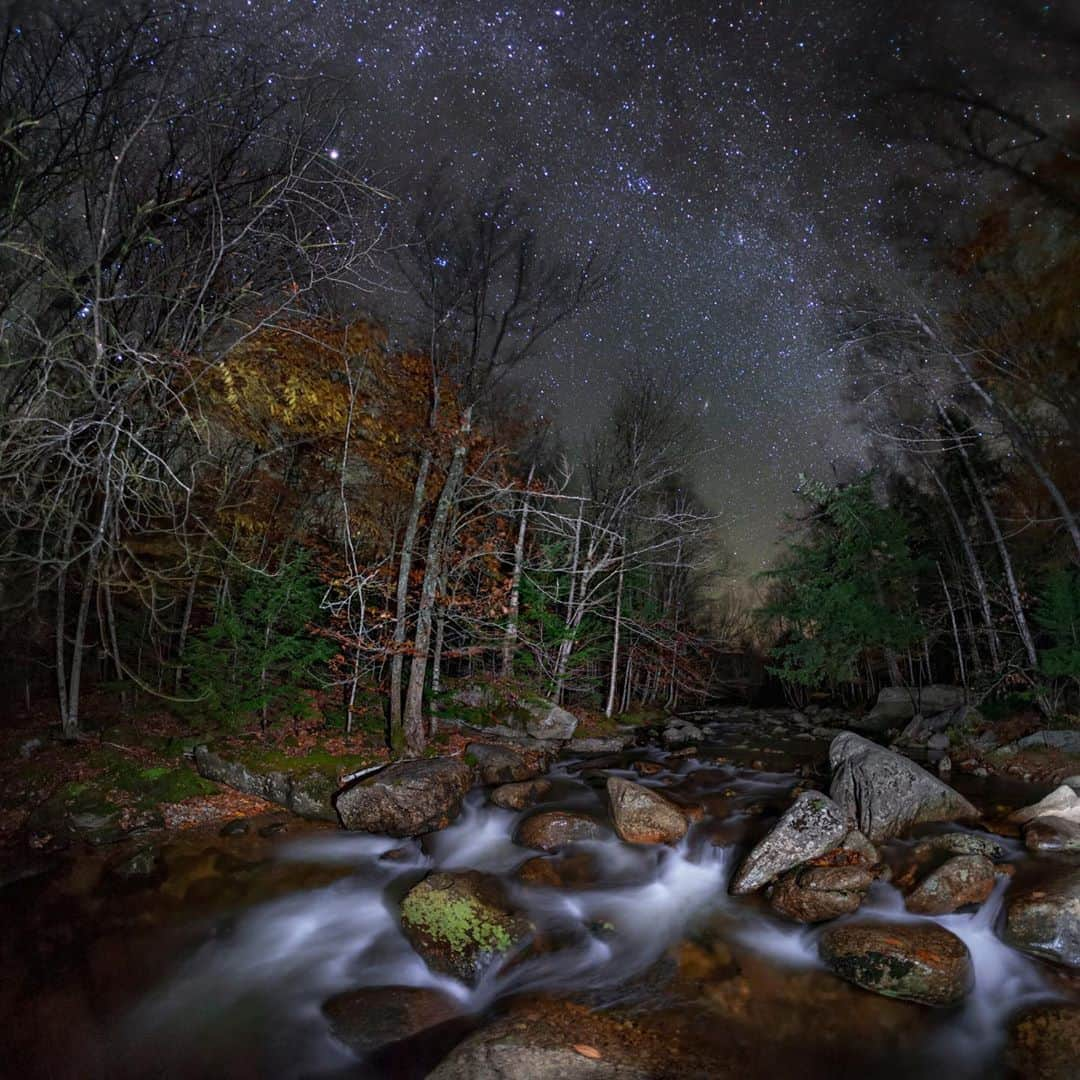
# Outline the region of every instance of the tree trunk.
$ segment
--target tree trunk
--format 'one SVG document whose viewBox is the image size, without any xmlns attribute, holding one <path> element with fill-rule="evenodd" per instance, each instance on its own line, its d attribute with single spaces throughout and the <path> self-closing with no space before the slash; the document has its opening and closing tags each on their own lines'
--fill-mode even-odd
<svg viewBox="0 0 1080 1080">
<path fill-rule="evenodd" d="M 967 681 L 965 665 L 957 621 L 951 595 L 943 572 L 940 563 L 935 562 L 937 567 L 947 605 L 954 641 L 959 669 L 961 685 L 967 688 Z"/>
<path fill-rule="evenodd" d="M 437 505 L 429 536 L 426 562 L 419 606 L 402 724 L 406 746 L 411 754 L 421 754 L 426 744 L 425 726 L 423 720 L 423 697 L 432 625 L 432 617 L 441 571 L 441 563 L 449 516 L 463 474 L 469 434 L 471 430 L 471 409 L 465 409 L 459 437 Z"/>
<path fill-rule="evenodd" d="M 513 655 L 517 639 L 520 602 L 520 593 L 529 507 L 529 486 L 532 482 L 535 471 L 535 463 L 530 469 L 526 483 L 526 489 L 522 499 L 521 516 L 514 551 L 514 560 L 508 604 L 508 617 L 502 650 L 501 674 L 503 678 L 508 678 L 512 672 Z"/>
<path fill-rule="evenodd" d="M 605 716 L 609 718 L 613 715 L 617 682 L 617 676 L 618 670 L 624 576 L 624 565 L 620 562 L 617 583 L 613 641 L 608 693 L 605 711 Z"/>
</svg>

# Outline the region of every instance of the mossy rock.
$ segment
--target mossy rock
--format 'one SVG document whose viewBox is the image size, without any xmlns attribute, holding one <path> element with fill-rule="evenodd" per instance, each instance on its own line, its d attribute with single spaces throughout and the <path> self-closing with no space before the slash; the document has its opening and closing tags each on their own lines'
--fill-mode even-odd
<svg viewBox="0 0 1080 1080">
<path fill-rule="evenodd" d="M 485 971 L 529 938 L 535 929 L 524 916 L 509 907 L 502 884 L 496 877 L 475 871 L 433 873 L 411 889 L 402 902 L 401 911 L 402 929 L 412 945 L 433 970 L 452 975 L 470 984 L 477 983 Z"/>
<path fill-rule="evenodd" d="M 84 840 L 95 845 L 115 843 L 124 838 L 126 833 L 119 823 L 120 808 L 106 798 L 102 788 L 93 782 L 73 781 L 63 785 L 48 799 L 33 810 L 28 821 L 28 830 L 32 835 L 52 837 L 59 840 Z"/>
</svg>

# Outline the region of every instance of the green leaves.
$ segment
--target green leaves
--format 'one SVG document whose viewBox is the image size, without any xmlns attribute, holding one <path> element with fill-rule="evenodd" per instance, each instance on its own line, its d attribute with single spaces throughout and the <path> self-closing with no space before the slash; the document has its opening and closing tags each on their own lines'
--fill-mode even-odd
<svg viewBox="0 0 1080 1080">
<path fill-rule="evenodd" d="M 800 478 L 798 493 L 812 505 L 799 536 L 791 541 L 777 568 L 763 576 L 773 583 L 771 600 L 758 612 L 779 636 L 770 654 L 777 663 L 768 669 L 782 679 L 808 687 L 853 680 L 860 657 L 870 650 L 903 650 L 924 634 L 914 610 L 913 591 L 919 567 L 909 552 L 907 523 L 899 513 L 875 500 L 870 475 L 851 484 L 833 487 Z"/>
</svg>

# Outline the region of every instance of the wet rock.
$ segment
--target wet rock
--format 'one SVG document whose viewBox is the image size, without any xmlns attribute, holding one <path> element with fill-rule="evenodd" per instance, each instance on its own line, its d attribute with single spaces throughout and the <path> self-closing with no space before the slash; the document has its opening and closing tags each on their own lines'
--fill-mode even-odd
<svg viewBox="0 0 1080 1080">
<path fill-rule="evenodd" d="M 988 834 L 960 832 L 937 834 L 920 841 L 913 850 L 913 854 L 918 858 L 937 852 L 959 855 L 980 855 L 990 859 L 1004 858 L 1005 850 L 1000 843 Z"/>
<path fill-rule="evenodd" d="M 299 816 L 314 820 L 335 820 L 336 816 L 332 803 L 332 799 L 336 785 L 331 776 L 316 770 L 304 770 L 302 759 L 297 759 L 296 770 L 265 768 L 237 759 L 230 759 L 204 745 L 199 745 L 194 750 L 195 767 L 201 776 L 285 807 Z"/>
<path fill-rule="evenodd" d="M 572 713 L 549 701 L 535 699 L 522 702 L 508 719 L 509 725 L 524 732 L 535 739 L 564 741 L 572 738 L 579 721 Z"/>
<path fill-rule="evenodd" d="M 1023 833 L 1025 845 L 1029 850 L 1040 852 L 1060 852 L 1073 853 L 1080 852 L 1080 823 L 1074 820 L 1052 816 L 1045 816 L 1037 819 L 1026 825 Z"/>
<path fill-rule="evenodd" d="M 624 749 L 634 741 L 634 735 L 622 735 L 620 736 L 598 737 L 575 739 L 570 740 L 568 748 L 572 753 L 590 754 L 611 753 L 617 753 Z"/>
<path fill-rule="evenodd" d="M 926 742 L 927 749 L 935 751 L 943 751 L 948 749 L 950 745 L 950 739 L 947 733 L 941 732 L 929 737 Z"/>
<path fill-rule="evenodd" d="M 1013 745 L 1020 749 L 1052 749 L 1074 754 L 1080 754 L 1080 730 L 1071 729 L 1067 730 L 1047 730 L 1035 732 L 1016 741 Z"/>
<path fill-rule="evenodd" d="M 974 981 L 973 967 L 968 949 L 958 937 L 936 924 L 928 922 L 902 923 L 879 922 L 847 924 L 826 928 L 819 942 L 819 953 L 824 962 L 839 976 L 865 989 L 887 996 L 939 1007 L 957 1006 L 972 988 Z"/>
<path fill-rule="evenodd" d="M 521 823 L 514 838 L 519 845 L 545 851 L 553 851 L 572 843 L 580 841 L 598 839 L 604 835 L 604 828 L 594 819 L 586 815 L 566 810 L 540 812 L 531 816 Z"/>
<path fill-rule="evenodd" d="M 1008 895 L 1005 934 L 1006 940 L 1016 948 L 1073 967 L 1080 967 L 1080 867 L 1073 867 L 1047 880 L 1027 886 Z"/>
<path fill-rule="evenodd" d="M 220 828 L 218 835 L 222 837 L 233 837 L 247 834 L 250 830 L 250 823 L 244 819 L 234 819 L 229 821 Z"/>
<path fill-rule="evenodd" d="M 843 733 L 835 738 L 830 747 L 830 762 L 834 773 L 829 795 L 872 842 L 899 835 L 912 825 L 919 823 L 979 818 L 978 811 L 959 793 L 906 758 L 887 750 L 853 733 Z"/>
<path fill-rule="evenodd" d="M 517 871 L 517 877 L 524 884 L 537 887 L 574 888 L 588 888 L 601 883 L 600 870 L 595 859 L 587 851 L 555 858 L 540 856 L 527 860 Z"/>
<path fill-rule="evenodd" d="M 521 782 L 504 784 L 496 788 L 489 794 L 489 798 L 492 803 L 502 808 L 512 810 L 521 810 L 537 801 L 551 790 L 552 785 L 549 780 L 543 778 Z"/>
<path fill-rule="evenodd" d="M 288 831 L 288 823 L 283 821 L 274 821 L 263 826 L 258 829 L 258 835 L 263 838 L 268 838 Z"/>
<path fill-rule="evenodd" d="M 500 880 L 495 876 L 474 871 L 432 873 L 407 893 L 401 904 L 401 926 L 412 946 L 432 969 L 475 984 L 489 966 L 500 961 L 533 933 L 533 926 L 523 915 L 510 907 Z"/>
<path fill-rule="evenodd" d="M 357 1055 L 364 1056 L 386 1044 L 411 1037 L 428 1028 L 444 1023 L 461 1015 L 461 1005 L 450 996 L 436 989 L 426 987 L 383 986 L 358 989 L 336 995 L 323 1004 L 322 1009 L 334 1036 Z"/>
<path fill-rule="evenodd" d="M 633 761 L 632 767 L 639 775 L 646 776 L 654 776 L 664 771 L 665 766 L 661 763 L 644 760 Z"/>
<path fill-rule="evenodd" d="M 629 1062 L 608 1060 L 606 1056 L 593 1058 L 578 1051 L 563 1032 L 548 1033 L 534 1023 L 519 1022 L 510 1017 L 495 1022 L 463 1042 L 428 1076 L 427 1080 L 649 1080 L 652 1072 Z M 628 1047 L 626 1057 L 632 1056 L 633 1050 Z"/>
<path fill-rule="evenodd" d="M 849 824 L 843 811 L 829 798 L 817 792 L 807 791 L 800 795 L 781 817 L 766 837 L 755 846 L 742 862 L 729 889 L 733 895 L 750 893 L 764 886 L 789 869 L 822 855 L 836 847 L 849 832 Z"/>
<path fill-rule="evenodd" d="M 153 845 L 146 844 L 139 847 L 112 867 L 112 872 L 121 878 L 134 879 L 153 876 L 157 868 L 159 856 L 157 848 Z"/>
<path fill-rule="evenodd" d="M 929 874 L 905 900 L 907 910 L 921 914 L 938 915 L 950 913 L 966 905 L 983 903 L 993 891 L 995 880 L 994 866 L 985 856 L 978 854 L 953 856 Z"/>
<path fill-rule="evenodd" d="M 774 886 L 769 897 L 772 908 L 780 914 L 797 922 L 811 923 L 828 920 L 857 910 L 874 879 L 874 874 L 867 866 L 815 866 L 792 870 L 782 876 Z"/>
<path fill-rule="evenodd" d="M 471 743 L 466 750 L 466 758 L 473 760 L 479 782 L 486 785 L 494 785 L 531 780 L 539 775 L 543 770 L 541 765 L 532 763 L 520 752 L 509 746 L 483 743 Z"/>
<path fill-rule="evenodd" d="M 701 728 L 687 720 L 677 719 L 672 719 L 665 728 L 661 737 L 665 746 L 671 748 L 683 746 L 702 741 L 705 736 Z"/>
<path fill-rule="evenodd" d="M 1080 1059 L 1080 1005 L 1064 1003 L 1039 1006 L 1025 1012 L 1016 1020 L 1011 1030 L 1005 1060 L 1015 1080 L 1075 1080 Z"/>
<path fill-rule="evenodd" d="M 447 826 L 460 812 L 462 800 L 472 784 L 472 772 L 462 760 L 453 758 L 433 758 L 399 762 L 362 779 L 338 793 L 335 807 L 345 828 L 402 837 L 421 835 Z"/>
<path fill-rule="evenodd" d="M 1022 825 L 1041 818 L 1052 817 L 1080 822 L 1080 795 L 1069 785 L 1063 784 L 1036 803 L 1020 809 L 1011 814 L 1008 819 L 1011 822 Z"/>
<path fill-rule="evenodd" d="M 672 843 L 684 837 L 688 827 L 686 817 L 679 807 L 659 793 L 634 782 L 618 777 L 610 777 L 607 782 L 607 790 L 614 829 L 622 840 L 633 843 Z"/>
</svg>

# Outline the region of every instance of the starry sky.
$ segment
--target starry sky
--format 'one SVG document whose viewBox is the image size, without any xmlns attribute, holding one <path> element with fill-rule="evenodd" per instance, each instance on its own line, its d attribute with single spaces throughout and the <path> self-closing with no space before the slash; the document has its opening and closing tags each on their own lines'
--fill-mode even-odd
<svg viewBox="0 0 1080 1080">
<path fill-rule="evenodd" d="M 1032 109 L 1059 106 L 1045 44 L 1066 5 L 984 0 L 830 0 L 716 0 L 712 2 L 579 0 L 384 2 L 377 0 L 240 1 L 248 26 L 288 51 L 317 55 L 319 67 L 338 77 L 350 103 L 333 147 L 389 192 L 442 161 L 462 186 L 499 180 L 512 186 L 556 248 L 583 255 L 594 244 L 616 253 L 617 281 L 609 295 L 560 331 L 524 376 L 540 410 L 558 419 L 571 441 L 602 413 L 621 385 L 643 367 L 658 373 L 702 424 L 711 447 L 697 467 L 700 489 L 718 515 L 742 573 L 754 572 L 769 556 L 799 471 L 828 477 L 831 463 L 859 461 L 862 440 L 839 404 L 844 365 L 833 350 L 832 309 L 838 297 L 898 265 L 894 236 L 911 232 L 915 213 L 958 219 L 980 196 L 975 178 L 959 179 L 905 139 L 877 100 L 895 76 L 941 70 L 995 92 L 1029 96 Z"/>
</svg>

